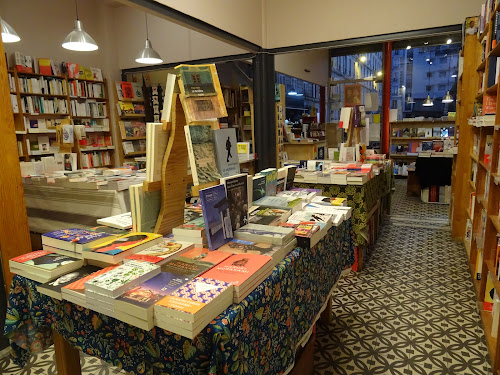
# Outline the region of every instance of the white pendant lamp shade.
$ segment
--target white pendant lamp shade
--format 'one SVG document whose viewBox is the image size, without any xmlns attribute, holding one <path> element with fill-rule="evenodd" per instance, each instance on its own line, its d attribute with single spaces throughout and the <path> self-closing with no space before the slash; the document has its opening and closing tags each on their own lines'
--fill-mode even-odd
<svg viewBox="0 0 500 375">
<path fill-rule="evenodd" d="M 157 51 L 154 50 L 151 43 L 149 39 L 146 39 L 145 48 L 141 50 L 138 56 L 135 61 L 139 63 L 146 64 L 158 64 L 163 62 L 163 61 Z"/>
<path fill-rule="evenodd" d="M 415 102 L 411 96 L 412 95 L 408 96 L 406 103 L 409 104 L 414 104 Z"/>
<path fill-rule="evenodd" d="M 452 103 L 454 100 L 449 91 L 447 91 L 447 94 L 443 97 L 442 102 L 443 103 Z"/>
<path fill-rule="evenodd" d="M 433 106 L 434 104 L 431 98 L 430 99 L 430 95 L 429 94 L 425 100 L 422 105 L 428 107 Z"/>
<path fill-rule="evenodd" d="M 20 38 L 13 28 L 4 20 L 0 18 L 1 28 L 1 32 L 2 42 L 5 43 L 14 43 L 20 41 Z"/>
<path fill-rule="evenodd" d="M 98 49 L 98 46 L 94 40 L 89 34 L 84 31 L 81 21 L 78 18 L 75 22 L 75 26 L 74 30 L 69 33 L 62 44 L 62 47 L 69 50 L 78 51 L 94 51 Z"/>
</svg>

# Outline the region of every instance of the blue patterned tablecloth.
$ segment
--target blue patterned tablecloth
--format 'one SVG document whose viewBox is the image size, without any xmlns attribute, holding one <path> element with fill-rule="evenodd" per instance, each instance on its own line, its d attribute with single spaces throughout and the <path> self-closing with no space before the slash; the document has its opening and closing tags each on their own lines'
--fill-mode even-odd
<svg viewBox="0 0 500 375">
<path fill-rule="evenodd" d="M 240 304 L 234 304 L 216 318 L 193 340 L 156 328 L 150 331 L 145 331 L 104 315 L 68 302 L 55 300 L 36 291 L 37 282 L 16 275 L 12 281 L 7 314 L 5 332 L 11 340 L 11 356 L 17 364 L 24 365 L 31 354 L 39 352 L 52 343 L 51 328 L 55 329 L 73 346 L 87 354 L 101 358 L 111 364 L 134 374 L 282 374 L 294 364 L 297 344 L 313 325 L 342 271 L 354 263 L 354 250 L 352 224 L 350 220 L 337 227 L 333 227 L 321 241 L 311 249 L 296 248 L 275 267 L 271 275 Z"/>
</svg>

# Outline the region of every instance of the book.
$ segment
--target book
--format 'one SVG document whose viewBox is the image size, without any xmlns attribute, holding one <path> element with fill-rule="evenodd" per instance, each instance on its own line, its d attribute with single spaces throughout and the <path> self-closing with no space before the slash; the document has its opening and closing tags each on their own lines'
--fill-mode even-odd
<svg viewBox="0 0 500 375">
<path fill-rule="evenodd" d="M 233 231 L 247 224 L 248 224 L 248 212 L 250 205 L 248 201 L 248 194 L 247 190 L 248 186 L 248 181 L 247 174 L 239 174 L 229 177 L 225 177 L 221 178 L 221 184 L 224 183 L 226 190 L 226 194 L 229 206 L 229 213 L 231 221 L 231 225 Z"/>
<path fill-rule="evenodd" d="M 45 75 L 52 75 L 51 60 L 46 58 L 39 58 L 38 60 L 39 72 L 40 74 Z"/>
<path fill-rule="evenodd" d="M 215 149 L 216 163 L 218 171 L 222 177 L 229 177 L 240 173 L 240 166 L 238 156 L 237 148 L 236 129 L 232 128 L 220 129 L 212 130 L 213 134 L 213 140 Z"/>
<path fill-rule="evenodd" d="M 185 97 L 200 96 L 215 96 L 217 95 L 210 66 L 206 65 L 181 65 L 176 67 L 176 70 L 180 77 L 182 82 L 182 92 Z"/>
<path fill-rule="evenodd" d="M 213 267 L 214 263 L 206 262 L 201 260 L 186 258 L 176 258 L 168 261 L 161 266 L 161 271 L 175 274 L 182 278 L 186 282 L 191 280 L 200 275 L 208 270 Z"/>
<path fill-rule="evenodd" d="M 254 205 L 262 207 L 278 208 L 283 209 L 290 209 L 294 213 L 302 208 L 302 198 L 297 198 L 285 196 L 267 196 L 267 195 L 258 200 L 254 201 Z"/>
<path fill-rule="evenodd" d="M 194 185 L 204 184 L 218 180 L 221 176 L 217 168 L 215 160 L 215 152 L 211 129 L 211 125 L 187 125 L 184 127 L 192 175 Z"/>
<path fill-rule="evenodd" d="M 123 81 L 120 83 L 124 99 L 134 99 L 134 90 L 131 82 L 123 82 Z"/>
<path fill-rule="evenodd" d="M 121 214 L 99 219 L 97 219 L 97 224 L 98 224 L 118 229 L 128 229 L 132 228 L 132 221 L 131 212 L 127 212 L 122 214 Z"/>
<path fill-rule="evenodd" d="M 169 239 L 164 238 L 162 242 L 145 249 L 129 256 L 124 259 L 124 262 L 127 262 L 131 260 L 135 260 L 148 262 L 160 265 L 166 262 L 174 257 L 177 257 L 181 255 L 194 247 L 193 243 L 178 241 L 173 241 Z"/>
<path fill-rule="evenodd" d="M 172 232 L 174 235 L 174 237 L 178 235 L 191 237 L 206 237 L 205 227 L 205 223 L 203 217 L 200 217 L 173 228 Z"/>
<path fill-rule="evenodd" d="M 239 229 L 234 232 L 234 237 L 237 239 L 255 242 L 261 242 L 273 244 L 278 245 L 283 245 L 288 242 L 292 240 L 294 236 L 294 229 L 287 228 L 281 227 L 264 225 L 256 224 L 247 224 L 247 225 Z"/>
<path fill-rule="evenodd" d="M 266 225 L 278 225 L 279 222 L 286 221 L 291 214 L 291 210 L 287 209 L 267 208 L 262 208 L 254 205 L 255 209 L 250 212 L 249 219 L 249 223 L 261 224 Z"/>
<path fill-rule="evenodd" d="M 293 188 L 293 184 L 297 168 L 296 166 L 287 166 L 285 167 L 287 170 L 286 183 L 285 190 L 289 190 Z"/>
<path fill-rule="evenodd" d="M 492 311 L 493 307 L 494 299 L 493 301 L 495 288 L 493 282 L 492 277 L 488 271 L 487 275 L 487 279 L 484 298 L 483 309 L 490 312 Z"/>
<path fill-rule="evenodd" d="M 74 228 L 70 228 L 46 233 L 42 235 L 42 244 L 45 245 L 59 248 L 75 252 L 81 252 L 87 249 L 98 245 L 109 240 L 112 236 L 109 234 L 87 230 Z"/>
<path fill-rule="evenodd" d="M 224 185 L 217 185 L 199 191 L 208 243 L 210 250 L 214 250 L 221 246 L 232 238 L 233 234 L 229 210 L 229 206 Z"/>
<path fill-rule="evenodd" d="M 86 250 L 82 253 L 85 259 L 92 259 L 104 262 L 110 264 L 116 264 L 118 263 L 128 256 L 132 254 L 154 245 L 162 241 L 162 236 L 158 234 L 137 232 L 132 232 L 119 237 L 118 237 Z"/>
<path fill-rule="evenodd" d="M 258 200 L 266 195 L 266 176 L 262 175 L 256 175 L 254 176 L 253 177 L 253 181 L 252 200 L 254 201 Z"/>
<path fill-rule="evenodd" d="M 91 265 L 87 265 L 73 271 L 63 275 L 54 280 L 37 286 L 37 290 L 41 293 L 49 296 L 56 299 L 61 300 L 63 299 L 62 292 L 62 288 L 66 286 L 71 284 L 77 280 L 81 279 L 101 269 L 99 267 Z"/>
<path fill-rule="evenodd" d="M 47 282 L 64 274 L 79 268 L 83 265 L 83 260 L 42 250 L 40 250 L 15 257 L 9 260 L 10 271 L 15 274 L 43 283 Z"/>
<path fill-rule="evenodd" d="M 79 75 L 79 65 L 75 63 L 64 63 L 65 70 L 67 74 L 68 78 L 80 78 Z"/>
<path fill-rule="evenodd" d="M 92 67 L 90 68 L 92 73 L 93 79 L 95 81 L 103 81 L 103 77 L 101 69 Z"/>
<path fill-rule="evenodd" d="M 493 150 L 493 136 L 491 135 L 486 135 L 485 140 L 485 144 L 483 162 L 487 165 L 489 165 L 491 163 L 491 159 Z"/>
<path fill-rule="evenodd" d="M 266 176 L 266 191 L 265 195 L 268 196 L 275 196 L 277 191 L 277 172 L 276 168 L 267 168 L 269 169 L 262 170 L 259 174 Z M 255 202 L 255 197 L 254 200 Z"/>
<path fill-rule="evenodd" d="M 61 294 L 63 299 L 74 303 L 87 308 L 86 302 L 85 291 L 85 283 L 90 280 L 99 276 L 117 267 L 115 266 L 110 266 L 96 271 L 67 285 L 66 285 L 61 288 Z"/>
<path fill-rule="evenodd" d="M 145 262 L 130 261 L 115 268 L 105 273 L 85 282 L 85 288 L 86 292 L 93 292 L 98 293 L 104 296 L 115 298 L 131 288 L 157 275 L 160 271 L 160 267 L 156 265 Z"/>
<path fill-rule="evenodd" d="M 218 264 L 230 256 L 226 252 L 222 252 L 218 250 L 214 250 L 212 251 L 206 248 L 199 247 L 195 247 L 182 254 L 178 259 L 181 260 L 189 259 L 196 260 L 200 260 L 214 265 Z"/>
<path fill-rule="evenodd" d="M 284 246 L 268 244 L 269 243 L 261 243 L 234 239 L 221 247 L 218 251 L 225 252 L 232 254 L 255 254 L 264 255 L 272 257 L 272 265 L 275 266 L 279 262 L 295 248 L 297 241 L 294 239 L 285 245 Z"/>
</svg>

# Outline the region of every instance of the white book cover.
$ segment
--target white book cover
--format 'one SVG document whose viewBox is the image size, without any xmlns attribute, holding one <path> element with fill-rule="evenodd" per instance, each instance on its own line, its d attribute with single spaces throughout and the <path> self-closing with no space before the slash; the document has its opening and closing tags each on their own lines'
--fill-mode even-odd
<svg viewBox="0 0 500 375">
<path fill-rule="evenodd" d="M 163 106 L 161 118 L 161 121 L 168 122 L 170 121 L 171 114 L 172 102 L 176 80 L 176 75 L 168 73 L 167 78 Z"/>
<path fill-rule="evenodd" d="M 97 220 L 97 224 L 98 224 L 115 228 L 120 229 L 128 229 L 132 228 L 132 221 L 131 212 L 127 212 L 125 213 L 108 217 L 99 219 Z"/>
<path fill-rule="evenodd" d="M 147 150 L 146 155 L 147 159 L 146 164 L 146 180 L 152 182 L 161 180 L 163 159 L 168 143 L 170 131 L 163 129 L 163 123 L 147 123 L 146 133 L 147 143 Z"/>
<path fill-rule="evenodd" d="M 222 177 L 229 177 L 240 173 L 240 168 L 237 145 L 236 133 L 236 129 L 232 128 L 220 129 L 212 130 L 213 134 L 213 139 L 215 150 L 216 161 L 218 170 Z"/>
</svg>

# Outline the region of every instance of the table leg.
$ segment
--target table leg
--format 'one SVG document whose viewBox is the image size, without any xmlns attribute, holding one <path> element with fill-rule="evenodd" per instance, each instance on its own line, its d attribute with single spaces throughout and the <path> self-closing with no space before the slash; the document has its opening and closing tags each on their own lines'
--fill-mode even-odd
<svg viewBox="0 0 500 375">
<path fill-rule="evenodd" d="M 321 323 L 325 325 L 329 325 L 330 321 L 331 323 L 332 307 L 332 296 L 330 296 L 326 307 L 324 311 L 321 313 L 320 318 Z"/>
<path fill-rule="evenodd" d="M 59 333 L 52 329 L 52 334 L 54 343 L 55 355 L 57 371 L 58 375 L 81 375 L 80 356 L 79 351 L 71 346 Z"/>
</svg>

